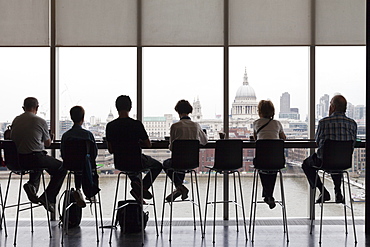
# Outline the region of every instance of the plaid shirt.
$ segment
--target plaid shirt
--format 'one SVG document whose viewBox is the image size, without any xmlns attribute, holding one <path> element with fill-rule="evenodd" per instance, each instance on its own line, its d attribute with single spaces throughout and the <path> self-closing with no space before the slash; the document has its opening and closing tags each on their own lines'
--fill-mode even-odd
<svg viewBox="0 0 370 247">
<path fill-rule="evenodd" d="M 327 139 L 343 141 L 350 140 L 356 141 L 357 131 L 357 125 L 355 121 L 345 116 L 345 114 L 341 112 L 334 112 L 328 117 L 326 117 L 320 120 L 318 126 L 315 136 L 315 140 L 318 146 L 317 153 L 318 158 L 322 158 L 322 150 L 324 142 Z"/>
</svg>

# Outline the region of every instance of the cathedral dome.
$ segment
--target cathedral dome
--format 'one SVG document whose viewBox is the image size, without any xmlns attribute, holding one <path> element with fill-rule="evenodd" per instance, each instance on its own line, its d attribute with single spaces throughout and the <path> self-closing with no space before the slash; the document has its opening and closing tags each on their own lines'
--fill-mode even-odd
<svg viewBox="0 0 370 247">
<path fill-rule="evenodd" d="M 255 92 L 253 88 L 249 85 L 243 85 L 239 87 L 236 94 L 236 98 L 240 99 L 255 98 L 256 98 Z"/>
<path fill-rule="evenodd" d="M 239 87 L 236 93 L 235 101 L 236 100 L 256 100 L 256 95 L 254 89 L 249 85 L 248 78 L 246 71 L 245 72 L 243 80 L 243 85 Z"/>
</svg>

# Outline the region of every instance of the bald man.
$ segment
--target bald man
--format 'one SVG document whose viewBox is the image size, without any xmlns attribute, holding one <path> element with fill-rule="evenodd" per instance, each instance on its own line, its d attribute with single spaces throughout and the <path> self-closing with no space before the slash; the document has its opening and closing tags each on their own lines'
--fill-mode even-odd
<svg viewBox="0 0 370 247">
<path fill-rule="evenodd" d="M 318 126 L 315 136 L 315 140 L 318 146 L 317 152 L 305 159 L 302 165 L 302 168 L 307 178 L 312 189 L 314 189 L 316 173 L 316 167 L 320 167 L 322 162 L 322 156 L 324 141 L 328 139 L 333 140 L 345 141 L 352 140 L 355 144 L 357 132 L 357 125 L 355 121 L 345 116 L 347 101 L 342 95 L 336 95 L 330 100 L 329 116 L 320 120 Z M 336 203 L 343 203 L 343 198 L 340 187 L 342 175 L 336 174 L 338 175 L 331 175 L 334 183 L 335 199 Z M 316 187 L 320 190 L 321 193 L 319 197 L 315 202 L 320 203 L 323 196 L 325 201 L 330 201 L 330 194 L 325 187 L 323 192 L 322 189 L 322 182 L 318 176 Z"/>
</svg>

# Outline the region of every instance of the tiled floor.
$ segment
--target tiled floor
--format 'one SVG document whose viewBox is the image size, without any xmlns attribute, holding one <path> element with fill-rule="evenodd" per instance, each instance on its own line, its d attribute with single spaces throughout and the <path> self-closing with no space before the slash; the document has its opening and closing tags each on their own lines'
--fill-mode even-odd
<svg viewBox="0 0 370 247">
<path fill-rule="evenodd" d="M 289 235 L 290 241 L 287 243 L 283 233 L 283 229 L 280 221 L 275 219 L 264 219 L 257 222 L 255 233 L 255 239 L 253 243 L 250 240 L 251 237 L 249 233 L 247 241 L 242 227 L 239 232 L 236 232 L 235 221 L 217 221 L 216 230 L 216 243 L 212 244 L 212 222 L 207 223 L 205 239 L 202 239 L 199 226 L 195 232 L 191 220 L 177 220 L 173 222 L 172 241 L 168 241 L 169 233 L 169 226 L 168 221 L 164 222 L 164 230 L 157 238 L 154 222 L 149 220 L 145 233 L 145 246 L 185 246 L 200 246 L 204 247 L 209 246 L 254 246 L 258 247 L 277 246 L 287 246 L 292 247 L 299 246 L 319 246 L 319 225 L 315 226 L 313 235 L 309 235 L 309 220 L 305 219 L 289 219 Z M 84 220 L 78 228 L 71 229 L 68 236 L 66 236 L 64 246 L 68 247 L 117 246 L 131 246 L 129 247 L 141 246 L 141 234 L 132 234 L 126 235 L 121 233 L 119 228 L 113 231 L 112 244 L 109 244 L 110 229 L 104 229 L 104 233 L 99 232 L 100 241 L 96 243 L 95 221 Z M 42 220 L 36 220 L 33 235 L 30 231 L 30 222 L 21 220 L 19 224 L 17 242 L 17 246 L 47 247 L 57 246 L 61 246 L 61 230 L 58 226 L 57 222 L 52 222 L 52 238 L 49 237 L 46 221 Z M 344 224 L 343 220 L 331 220 L 329 219 L 324 221 L 322 246 L 332 246 L 336 247 L 345 246 L 370 246 L 370 241 L 366 245 L 366 240 L 364 232 L 364 220 L 356 220 L 356 225 L 358 244 L 354 245 L 354 238 L 352 225 L 348 225 L 348 235 L 346 236 L 344 232 Z M 14 221 L 8 221 L 7 228 L 9 237 L 5 237 L 4 229 L 1 229 L 0 246 L 13 246 L 14 236 Z M 105 219 L 104 224 L 109 226 L 110 222 L 109 219 Z"/>
</svg>

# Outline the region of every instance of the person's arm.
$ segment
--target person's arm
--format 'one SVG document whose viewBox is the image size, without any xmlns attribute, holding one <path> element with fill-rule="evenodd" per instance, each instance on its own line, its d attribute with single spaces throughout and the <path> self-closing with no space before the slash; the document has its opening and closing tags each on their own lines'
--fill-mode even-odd
<svg viewBox="0 0 370 247">
<path fill-rule="evenodd" d="M 107 147 L 110 154 L 113 154 L 113 149 L 111 143 L 107 141 Z"/>
<path fill-rule="evenodd" d="M 149 139 L 145 139 L 147 140 L 140 140 L 140 143 L 141 147 L 145 147 L 150 148 L 152 145 Z"/>
<path fill-rule="evenodd" d="M 286 140 L 286 136 L 284 132 L 282 130 L 279 134 L 279 138 L 285 140 Z"/>
</svg>

